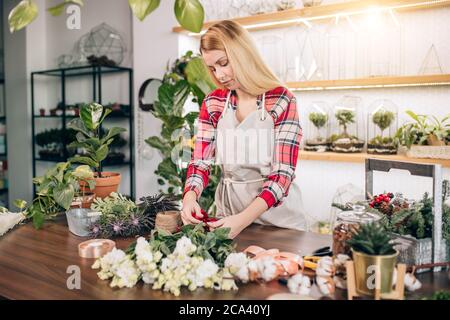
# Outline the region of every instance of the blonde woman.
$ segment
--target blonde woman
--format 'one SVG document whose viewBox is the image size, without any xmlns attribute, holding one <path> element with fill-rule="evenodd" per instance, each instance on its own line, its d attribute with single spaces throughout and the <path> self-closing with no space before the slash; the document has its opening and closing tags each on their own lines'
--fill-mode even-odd
<svg viewBox="0 0 450 320">
<path fill-rule="evenodd" d="M 182 217 L 184 224 L 199 223 L 202 216 L 198 200 L 208 183 L 211 163 L 221 164 L 222 176 L 215 194 L 218 221 L 209 223 L 210 228 L 230 227 L 230 238 L 234 238 L 245 228 L 253 222 L 287 228 L 302 230 L 306 229 L 306 219 L 300 208 L 300 189 L 293 183 L 302 131 L 299 121 L 295 96 L 286 89 L 264 62 L 257 50 L 249 33 L 240 25 L 232 21 L 225 20 L 211 26 L 201 38 L 200 49 L 203 60 L 218 88 L 205 97 L 200 111 L 198 129 L 193 158 L 189 165 L 183 196 Z"/>
</svg>

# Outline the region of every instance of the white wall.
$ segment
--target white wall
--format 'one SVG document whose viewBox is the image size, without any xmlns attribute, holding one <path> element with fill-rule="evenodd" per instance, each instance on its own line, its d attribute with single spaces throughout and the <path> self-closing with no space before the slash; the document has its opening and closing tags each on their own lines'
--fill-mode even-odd
<svg viewBox="0 0 450 320">
<path fill-rule="evenodd" d="M 135 69 L 134 74 L 135 103 L 136 119 L 137 126 L 136 131 L 136 150 L 137 154 L 136 161 L 136 181 L 137 199 L 143 196 L 151 195 L 158 192 L 160 187 L 157 183 L 157 177 L 154 173 L 161 158 L 157 151 L 145 145 L 144 139 L 154 135 L 160 135 L 161 126 L 160 121 L 156 119 L 149 113 L 139 111 L 138 104 L 138 91 L 142 83 L 149 78 L 156 78 L 161 79 L 165 72 L 168 60 L 173 61 L 179 56 L 177 37 L 171 30 L 177 23 L 174 14 L 173 5 L 173 1 L 161 1 L 160 7 L 150 15 L 142 22 L 133 16 L 133 40 L 134 62 Z M 152 156 L 151 160 L 143 157 L 144 148 L 146 148 Z"/>
</svg>

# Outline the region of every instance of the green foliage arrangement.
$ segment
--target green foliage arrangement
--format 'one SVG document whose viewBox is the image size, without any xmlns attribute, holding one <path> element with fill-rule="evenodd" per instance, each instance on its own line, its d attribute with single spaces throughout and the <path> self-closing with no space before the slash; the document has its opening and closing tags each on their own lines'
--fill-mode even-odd
<svg viewBox="0 0 450 320">
<path fill-rule="evenodd" d="M 204 21 L 204 10 L 199 0 L 175 0 L 174 7 L 174 11 L 176 18 L 182 27 L 193 32 L 200 32 Z M 8 22 L 9 20 L 10 33 L 17 31 L 25 27 L 33 21 L 38 15 L 39 8 L 33 0 L 22 0 L 17 6 L 13 8 L 9 15 Z M 134 15 L 141 21 L 142 21 L 151 13 L 159 7 L 161 0 L 128 0 L 129 5 Z M 74 4 L 81 7 L 85 4 L 83 0 L 65 0 L 60 3 L 47 9 L 50 14 L 57 16 L 62 14 L 66 5 Z"/>
<path fill-rule="evenodd" d="M 148 234 L 154 228 L 155 222 L 156 214 L 163 211 L 179 210 L 178 201 L 173 197 L 162 194 L 140 198 L 141 203 L 137 204 L 119 193 L 111 193 L 111 195 L 103 199 L 96 198 L 90 209 L 101 212 L 100 218 L 89 226 L 90 236 L 94 238 L 102 238 L 129 237 Z"/>
<path fill-rule="evenodd" d="M 434 138 L 446 144 L 450 139 L 450 122 L 449 124 L 450 115 L 448 115 L 441 120 L 434 116 L 430 117 L 426 115 L 419 115 L 409 110 L 405 112 L 414 120 L 406 123 L 397 130 L 396 137 L 401 145 L 406 146 L 409 150 L 412 145 L 428 145 L 430 141 L 430 138 Z M 429 119 L 433 119 L 431 124 Z"/>
<path fill-rule="evenodd" d="M 347 244 L 354 250 L 368 255 L 387 255 L 394 254 L 395 250 L 392 243 L 390 237 L 384 228 L 380 225 L 376 223 L 370 223 L 361 225 L 356 234 L 349 240 L 347 240 Z"/>
<path fill-rule="evenodd" d="M 223 267 L 225 260 L 229 254 L 235 251 L 235 245 L 233 244 L 233 240 L 228 238 L 230 228 L 218 228 L 211 232 L 206 231 L 203 224 L 199 224 L 195 225 L 184 225 L 179 232 L 172 234 L 167 233 L 161 230 L 156 230 L 152 231 L 149 241 L 153 248 L 162 252 L 163 254 L 168 255 L 174 251 L 177 241 L 184 236 L 188 237 L 197 248 L 195 253 L 205 259 L 210 259 L 216 262 L 218 266 Z M 127 253 L 133 254 L 136 243 L 134 243 L 127 249 Z"/>
<path fill-rule="evenodd" d="M 36 187 L 36 197 L 26 211 L 27 218 L 32 218 L 34 227 L 38 229 L 42 226 L 45 220 L 53 218 L 59 213 L 68 210 L 77 191 L 79 191 L 79 181 L 85 181 L 91 189 L 95 187 L 95 182 L 93 179 L 93 173 L 88 165 L 83 165 L 73 168 L 70 162 L 63 162 L 57 164 L 51 168 L 42 176 L 34 178 L 33 181 Z"/>
<path fill-rule="evenodd" d="M 200 57 L 194 57 L 189 50 L 184 56 L 176 60 L 164 76 L 162 83 L 158 90 L 158 100 L 154 104 L 153 115 L 162 121 L 162 128 L 160 136 L 149 137 L 146 141 L 151 147 L 158 149 L 163 158 L 155 173 L 159 176 L 158 183 L 162 186 L 167 186 L 167 193 L 180 196 L 186 181 L 187 170 L 181 161 L 186 154 L 191 155 L 194 147 L 194 123 L 198 118 L 199 112 L 191 112 L 183 115 L 183 107 L 190 94 L 194 97 L 193 102 L 197 103 L 200 107 L 206 94 L 212 91 L 215 87 Z M 220 166 L 212 166 L 208 187 L 204 190 L 200 199 L 200 206 L 210 213 L 214 208 L 214 193 L 220 177 Z M 179 163 L 174 163 L 173 159 L 180 159 Z"/>
</svg>

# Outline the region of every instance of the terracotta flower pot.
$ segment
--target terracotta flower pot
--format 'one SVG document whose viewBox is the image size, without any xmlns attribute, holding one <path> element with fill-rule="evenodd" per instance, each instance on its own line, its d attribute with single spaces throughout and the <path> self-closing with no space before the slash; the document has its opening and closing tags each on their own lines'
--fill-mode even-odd
<svg viewBox="0 0 450 320">
<path fill-rule="evenodd" d="M 102 177 L 100 178 L 95 174 L 95 190 L 90 190 L 88 186 L 85 182 L 81 181 L 80 184 L 80 188 L 86 192 L 91 191 L 95 193 L 96 197 L 102 198 L 106 198 L 108 196 L 113 192 L 117 192 L 120 184 L 121 178 L 120 173 L 110 172 L 101 172 Z"/>
<path fill-rule="evenodd" d="M 446 145 L 445 141 L 439 140 L 437 136 L 433 134 L 431 135 L 429 135 L 427 141 L 429 145 L 434 146 L 444 146 Z"/>
</svg>

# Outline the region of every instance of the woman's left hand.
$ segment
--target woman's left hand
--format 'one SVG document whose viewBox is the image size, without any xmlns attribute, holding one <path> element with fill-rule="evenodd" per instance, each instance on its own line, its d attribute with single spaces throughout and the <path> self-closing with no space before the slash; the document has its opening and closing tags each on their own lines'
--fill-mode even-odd
<svg viewBox="0 0 450 320">
<path fill-rule="evenodd" d="M 233 239 L 244 229 L 251 223 L 241 212 L 240 214 L 232 215 L 233 216 L 228 216 L 217 221 L 208 223 L 208 227 L 209 225 L 212 230 L 219 228 L 230 228 L 229 239 Z"/>
</svg>

